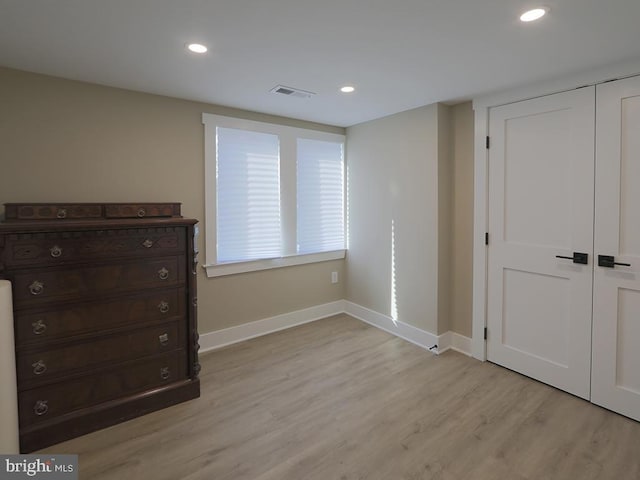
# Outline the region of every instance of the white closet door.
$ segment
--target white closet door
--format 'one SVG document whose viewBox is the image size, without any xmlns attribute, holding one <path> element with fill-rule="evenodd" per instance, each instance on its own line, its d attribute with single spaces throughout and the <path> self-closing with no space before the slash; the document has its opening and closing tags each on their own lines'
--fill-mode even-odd
<svg viewBox="0 0 640 480">
<path fill-rule="evenodd" d="M 597 86 L 596 185 L 595 255 L 608 255 L 616 262 L 627 265 L 598 266 L 597 256 L 594 278 L 592 397 L 593 402 L 640 421 L 640 78 L 636 77 Z"/>
<path fill-rule="evenodd" d="M 595 88 L 589 87 L 494 108 L 490 110 L 489 191 L 488 304 L 488 336 L 487 351 L 489 360 L 584 398 L 590 395 L 591 327 L 592 312 L 593 232 Z M 574 252 L 588 254 L 588 264 L 576 263 L 556 256 L 573 257 Z"/>
</svg>

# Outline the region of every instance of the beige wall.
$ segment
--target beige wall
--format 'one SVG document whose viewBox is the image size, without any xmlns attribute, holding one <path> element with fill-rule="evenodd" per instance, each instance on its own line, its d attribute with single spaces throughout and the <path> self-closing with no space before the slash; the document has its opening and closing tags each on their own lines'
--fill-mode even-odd
<svg viewBox="0 0 640 480">
<path fill-rule="evenodd" d="M 438 335 L 451 330 L 466 336 L 471 336 L 473 204 L 473 113 L 469 102 L 452 107 L 440 104 L 423 107 L 347 128 L 347 158 L 349 182 L 349 248 L 347 266 L 347 300 L 393 317 L 392 296 L 394 277 L 398 320 Z M 392 250 L 391 227 L 393 222 L 395 237 Z"/>
<path fill-rule="evenodd" d="M 197 218 L 201 221 L 200 257 L 204 260 L 204 173 L 202 112 L 208 112 L 344 134 L 344 129 L 193 102 L 117 89 L 0 68 L 0 202 L 169 201 L 183 202 L 183 216 Z M 199 320 L 201 333 L 220 329 L 344 298 L 344 260 L 208 279 L 202 270 L 199 275 Z M 330 283 L 330 271 L 339 271 L 341 281 L 334 285 Z"/>
<path fill-rule="evenodd" d="M 473 144 L 474 140 L 474 116 L 471 101 L 453 106 L 451 112 L 453 176 L 452 250 L 451 260 L 452 283 L 451 300 L 451 330 L 467 337 L 471 337 L 472 331 L 472 313 L 473 228 L 474 184 Z"/>
<path fill-rule="evenodd" d="M 347 266 L 347 300 L 392 317 L 393 275 L 395 282 L 398 320 L 433 333 L 438 331 L 438 105 L 430 105 L 347 128 L 347 152 L 349 211 L 349 248 Z M 392 230 L 395 236 L 392 242 Z"/>
<path fill-rule="evenodd" d="M 452 294 L 453 288 L 452 284 L 453 278 L 451 270 L 453 249 L 452 244 L 453 175 L 452 143 L 453 135 L 451 129 L 451 108 L 442 104 L 438 104 L 438 206 L 438 326 L 437 335 L 443 334 L 451 329 Z"/>
<path fill-rule="evenodd" d="M 393 219 L 395 238 L 395 292 L 399 319 L 435 334 L 451 330 L 470 337 L 471 333 L 473 206 L 473 114 L 470 102 L 451 107 L 431 105 L 348 128 L 347 155 L 349 184 L 350 249 L 347 261 L 335 261 L 208 279 L 201 270 L 199 277 L 200 332 L 208 332 L 344 298 L 382 313 L 391 315 L 391 224 Z M 0 68 L 0 203 L 38 201 L 182 201 L 184 215 L 201 220 L 201 262 L 204 258 L 204 173 L 202 112 L 208 112 L 344 134 L 344 129 L 211 105 L 99 86 Z M 340 283 L 330 284 L 330 272 L 339 271 Z"/>
</svg>

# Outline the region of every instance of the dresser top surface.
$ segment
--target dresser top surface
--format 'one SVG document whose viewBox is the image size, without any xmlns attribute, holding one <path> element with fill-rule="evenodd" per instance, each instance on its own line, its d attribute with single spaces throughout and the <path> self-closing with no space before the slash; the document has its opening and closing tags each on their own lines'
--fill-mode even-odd
<svg viewBox="0 0 640 480">
<path fill-rule="evenodd" d="M 4 234 L 18 232 L 42 232 L 63 231 L 76 230 L 74 231 L 93 230 L 122 229 L 132 228 L 130 229 L 160 227 L 183 226 L 195 225 L 199 221 L 195 219 L 177 217 L 161 217 L 163 218 L 127 219 L 66 220 L 54 220 L 20 221 L 4 222 L 0 223 L 0 234 Z"/>
</svg>

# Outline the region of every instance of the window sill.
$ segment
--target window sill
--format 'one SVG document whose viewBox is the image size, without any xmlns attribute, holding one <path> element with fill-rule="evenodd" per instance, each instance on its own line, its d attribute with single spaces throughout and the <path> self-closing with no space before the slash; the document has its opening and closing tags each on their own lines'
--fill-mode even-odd
<svg viewBox="0 0 640 480">
<path fill-rule="evenodd" d="M 315 263 L 333 260 L 342 259 L 345 257 L 346 250 L 336 250 L 332 251 L 311 254 L 295 255 L 271 259 L 258 260 L 232 263 L 203 265 L 209 278 L 263 270 Z"/>
</svg>

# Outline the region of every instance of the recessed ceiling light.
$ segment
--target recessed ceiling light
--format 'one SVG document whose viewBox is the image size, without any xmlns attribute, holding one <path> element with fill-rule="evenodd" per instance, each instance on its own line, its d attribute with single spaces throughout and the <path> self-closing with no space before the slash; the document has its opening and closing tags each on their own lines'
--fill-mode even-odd
<svg viewBox="0 0 640 480">
<path fill-rule="evenodd" d="M 351 86 L 344 86 L 340 88 L 340 91 L 344 93 L 351 93 L 355 91 L 355 87 Z"/>
<path fill-rule="evenodd" d="M 202 54 L 207 52 L 208 48 L 204 45 L 196 43 L 192 43 L 187 45 L 187 49 L 192 52 Z"/>
<path fill-rule="evenodd" d="M 525 12 L 519 17 L 522 22 L 529 22 L 537 20 L 544 16 L 550 10 L 545 7 L 540 7 L 538 8 L 532 9 Z"/>
</svg>

